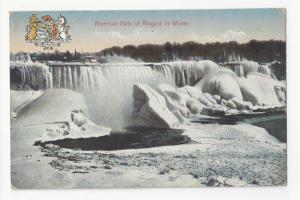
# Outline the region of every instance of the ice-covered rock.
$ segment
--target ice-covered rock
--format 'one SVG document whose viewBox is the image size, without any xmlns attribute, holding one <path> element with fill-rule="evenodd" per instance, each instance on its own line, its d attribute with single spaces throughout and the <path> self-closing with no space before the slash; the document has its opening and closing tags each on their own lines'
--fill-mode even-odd
<svg viewBox="0 0 300 200">
<path fill-rule="evenodd" d="M 203 93 L 203 94 L 211 103 L 216 104 L 217 104 L 217 102 L 213 97 L 211 94 L 207 93 Z"/>
<path fill-rule="evenodd" d="M 80 127 L 86 123 L 87 121 L 86 117 L 80 112 L 74 112 L 74 110 L 71 114 L 71 121 L 75 123 L 74 124 L 78 126 L 79 127 Z"/>
<path fill-rule="evenodd" d="M 223 99 L 229 100 L 230 99 L 234 97 L 237 97 L 241 99 L 243 98 L 242 95 L 239 85 L 237 81 L 237 77 L 236 74 L 229 70 L 225 69 L 222 69 L 210 74 L 209 74 L 199 82 L 196 86 L 200 88 L 204 93 L 208 93 L 214 95 L 218 95 Z"/>
<path fill-rule="evenodd" d="M 193 114 L 198 114 L 202 112 L 200 111 L 202 111 L 204 107 L 201 103 L 197 102 L 195 102 L 190 105 L 189 106 L 190 109 Z"/>
<path fill-rule="evenodd" d="M 133 115 L 133 119 L 136 125 L 140 126 L 160 128 L 169 128 L 176 127 L 180 124 L 180 120 L 171 112 L 167 106 L 167 103 L 164 97 L 149 86 L 144 84 L 135 84 L 133 87 L 133 94 L 134 100 L 136 107 L 132 114 Z M 140 107 L 136 106 L 140 104 Z"/>
<path fill-rule="evenodd" d="M 253 107 L 252 103 L 248 101 L 246 102 L 236 97 L 233 98 L 229 100 L 231 101 L 235 104 L 236 108 L 236 109 L 241 110 L 246 110 L 244 109 L 248 110 L 252 110 L 253 108 Z"/>
<path fill-rule="evenodd" d="M 221 98 L 221 103 L 220 104 L 224 106 L 226 105 L 227 101 L 228 100 L 222 99 Z"/>
<path fill-rule="evenodd" d="M 167 104 L 167 106 L 172 112 L 178 110 L 181 114 L 182 116 L 187 117 L 189 114 L 190 116 L 190 111 L 187 109 L 186 104 L 186 95 L 182 94 L 182 93 L 172 86 L 167 84 L 160 84 L 158 87 L 159 92 L 164 96 Z"/>
<path fill-rule="evenodd" d="M 202 111 L 201 109 L 201 114 L 205 115 L 216 116 L 216 115 L 219 116 L 223 116 L 225 115 L 225 111 L 223 109 L 212 107 L 203 107 Z"/>
<path fill-rule="evenodd" d="M 221 97 L 218 95 L 213 95 L 213 97 L 216 101 L 219 105 L 221 102 Z"/>
<path fill-rule="evenodd" d="M 252 110 L 254 105 L 259 106 L 280 107 L 286 105 L 286 86 L 281 82 L 273 78 L 267 74 L 255 72 L 250 71 L 256 69 L 255 64 L 251 65 L 248 62 L 249 66 L 248 73 L 247 77 L 237 77 L 237 75 L 231 71 L 226 69 L 222 69 L 210 74 L 205 77 L 196 85 L 203 93 L 207 99 L 211 102 L 214 100 L 213 104 L 217 103 L 222 105 L 226 105 L 228 108 L 242 110 Z M 226 102 L 225 100 L 230 100 L 230 102 Z M 259 65 L 256 67 L 261 68 L 261 66 Z"/>
<path fill-rule="evenodd" d="M 286 96 L 286 84 L 284 88 L 284 86 L 275 85 L 277 86 L 274 86 L 274 89 L 277 95 L 280 102 L 283 106 L 286 105 L 287 101 Z"/>
<path fill-rule="evenodd" d="M 158 85 L 158 90 L 163 94 L 169 97 L 174 101 L 176 101 L 176 103 L 182 106 L 185 106 L 186 104 L 186 99 L 181 95 L 179 91 L 177 91 L 177 89 L 172 86 L 168 84 L 162 84 Z"/>
<path fill-rule="evenodd" d="M 226 102 L 225 106 L 231 109 L 237 109 L 237 107 L 235 103 L 231 100 L 230 100 Z"/>
<path fill-rule="evenodd" d="M 188 95 L 192 98 L 197 100 L 204 105 L 209 106 L 213 106 L 213 103 L 208 99 L 207 98 L 198 87 L 186 86 L 179 89 L 179 91 L 183 92 L 181 93 L 186 93 Z"/>
<path fill-rule="evenodd" d="M 182 124 L 187 122 L 187 120 L 182 114 L 179 110 L 174 110 L 172 113 L 176 116 L 180 123 Z"/>
</svg>

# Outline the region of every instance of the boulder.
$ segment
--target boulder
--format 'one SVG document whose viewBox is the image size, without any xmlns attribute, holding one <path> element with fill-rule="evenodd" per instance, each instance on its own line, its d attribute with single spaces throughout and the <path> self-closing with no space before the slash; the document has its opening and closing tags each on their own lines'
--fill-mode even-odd
<svg viewBox="0 0 300 200">
<path fill-rule="evenodd" d="M 177 89 L 172 86 L 168 84 L 161 84 L 158 86 L 158 90 L 163 94 L 171 98 L 173 101 L 182 106 L 185 106 L 186 104 L 186 100 L 182 94 L 178 91 L 177 90 Z"/>
<path fill-rule="evenodd" d="M 204 93 L 203 95 L 211 102 L 214 104 L 217 104 L 217 102 L 213 97 L 212 95 L 208 93 Z"/>
<path fill-rule="evenodd" d="M 187 94 L 191 97 L 198 100 L 201 104 L 208 106 L 213 106 L 213 103 L 209 100 L 207 98 L 198 87 L 185 86 L 185 87 L 180 88 L 179 91 L 180 91 Z"/>
<path fill-rule="evenodd" d="M 283 106 L 286 105 L 287 101 L 286 96 L 286 87 L 282 86 L 280 86 L 276 85 L 275 87 L 274 85 L 274 89 L 277 95 L 278 99 Z"/>
<path fill-rule="evenodd" d="M 232 103 L 233 101 L 236 106 L 236 109 L 241 110 L 246 110 L 244 109 L 249 110 L 253 110 L 253 105 L 252 103 L 248 101 L 244 101 L 238 98 L 235 97 L 231 99 Z"/>
<path fill-rule="evenodd" d="M 201 113 L 202 109 L 203 111 L 204 106 L 198 102 L 194 102 L 196 103 L 193 103 L 189 106 L 191 113 L 196 114 Z"/>
<path fill-rule="evenodd" d="M 213 97 L 216 101 L 219 105 L 221 102 L 221 97 L 218 95 L 213 95 Z"/>
<path fill-rule="evenodd" d="M 185 123 L 186 122 L 186 118 L 183 116 L 179 110 L 176 110 L 172 112 L 177 118 L 178 119 L 180 123 Z"/>
<path fill-rule="evenodd" d="M 237 107 L 235 103 L 231 100 L 227 101 L 227 102 L 225 106 L 231 109 L 237 109 Z"/>
<path fill-rule="evenodd" d="M 227 100 L 223 99 L 221 99 L 221 105 L 226 106 Z"/>
<path fill-rule="evenodd" d="M 86 117 L 80 112 L 72 112 L 71 115 L 71 121 L 73 121 L 75 125 L 78 125 L 76 126 L 80 127 L 86 123 L 87 121 Z"/>
<path fill-rule="evenodd" d="M 223 116 L 225 115 L 225 111 L 221 109 L 209 107 L 203 107 L 201 111 L 201 114 L 205 115 L 216 116 Z"/>
<path fill-rule="evenodd" d="M 165 97 L 166 102 L 167 106 L 172 112 L 178 110 L 181 114 L 182 116 L 187 117 L 191 114 L 189 110 L 187 109 L 186 104 L 186 98 L 187 96 L 183 93 L 182 93 L 172 86 L 167 84 L 160 84 L 158 87 L 159 92 Z"/>
<path fill-rule="evenodd" d="M 133 87 L 133 93 L 134 101 L 139 101 L 134 105 L 141 105 L 140 107 L 136 107 L 132 114 L 135 124 L 139 126 L 149 127 L 162 128 L 172 128 L 176 127 L 180 124 L 180 120 L 171 112 L 167 106 L 167 103 L 164 97 L 149 86 L 144 84 L 135 84 Z"/>
</svg>

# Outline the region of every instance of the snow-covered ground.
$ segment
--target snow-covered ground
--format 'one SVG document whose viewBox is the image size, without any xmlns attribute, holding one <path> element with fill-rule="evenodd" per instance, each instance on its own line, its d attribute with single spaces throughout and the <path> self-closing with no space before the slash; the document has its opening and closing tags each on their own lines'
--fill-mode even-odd
<svg viewBox="0 0 300 200">
<path fill-rule="evenodd" d="M 132 187 L 242 186 L 261 185 L 284 185 L 287 181 L 286 144 L 279 141 L 268 133 L 265 129 L 247 123 L 225 124 L 212 123 L 208 124 L 192 123 L 191 119 L 200 118 L 213 118 L 219 116 L 236 115 L 240 114 L 249 115 L 271 110 L 284 109 L 286 105 L 286 85 L 272 77 L 268 68 L 251 62 L 240 63 L 238 72 L 223 68 L 210 61 L 190 62 L 181 61 L 148 66 L 138 65 L 118 67 L 107 66 L 102 68 L 81 66 L 69 66 L 43 68 L 47 73 L 32 83 L 50 83 L 56 86 L 37 91 L 11 91 L 11 168 L 12 184 L 17 188 L 87 188 Z M 185 142 L 178 141 L 177 145 L 168 145 L 146 148 L 105 151 L 100 149 L 87 150 L 64 148 L 53 143 L 67 139 L 71 143 L 77 143 L 79 138 L 90 138 L 102 140 L 115 130 L 120 131 L 132 126 L 139 127 L 158 128 L 159 130 L 182 129 Z M 30 85 L 33 78 L 27 77 L 31 67 L 27 65 L 22 71 L 24 76 L 18 79 Z M 164 136 L 157 141 L 166 139 L 168 135 Z M 155 138 L 151 138 L 151 142 L 155 142 Z M 12 69 L 18 69 L 19 65 Z"/>
<path fill-rule="evenodd" d="M 94 188 L 127 187 L 186 187 L 209 186 L 241 186 L 264 185 L 285 185 L 287 180 L 286 151 L 286 144 L 278 142 L 263 129 L 247 124 L 229 125 L 208 124 L 210 125 L 191 124 L 184 133 L 192 139 L 194 143 L 141 149 L 134 149 L 111 151 L 83 151 L 79 149 L 65 149 L 49 144 L 44 147 L 34 146 L 35 141 L 44 138 L 47 129 L 62 130 L 59 124 L 46 125 L 46 124 L 12 129 L 11 134 L 12 156 L 11 160 L 12 180 L 13 186 L 19 188 Z"/>
<path fill-rule="evenodd" d="M 96 150 L 90 151 L 83 151 L 79 149 L 68 149 L 50 144 L 44 146 L 34 145 L 37 141 L 43 142 L 68 138 L 81 138 L 98 137 L 106 135 L 111 131 L 107 128 L 99 126 L 90 121 L 85 116 L 85 102 L 78 93 L 67 90 L 50 90 L 32 100 L 32 104 L 24 108 L 18 118 L 11 123 L 11 165 L 12 185 L 17 188 L 100 188 L 123 187 L 187 187 L 210 186 L 241 186 L 264 185 L 286 185 L 286 144 L 280 142 L 269 134 L 265 129 L 248 124 L 225 125 L 215 124 L 200 124 L 192 123 L 178 127 L 185 130 L 182 134 L 189 137 L 193 142 L 185 144 L 138 149 L 134 149 L 107 151 Z"/>
</svg>

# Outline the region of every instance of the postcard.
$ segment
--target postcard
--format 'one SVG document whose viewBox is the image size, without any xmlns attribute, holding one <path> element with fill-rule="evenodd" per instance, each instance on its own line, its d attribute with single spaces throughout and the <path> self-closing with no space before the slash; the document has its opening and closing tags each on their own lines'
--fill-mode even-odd
<svg viewBox="0 0 300 200">
<path fill-rule="evenodd" d="M 9 23 L 10 29 L 10 102 L 11 184 L 16 189 L 117 188 L 184 187 L 275 186 L 285 186 L 287 182 L 287 132 L 286 39 L 286 9 L 210 9 L 200 10 L 66 11 L 10 11 Z"/>
</svg>

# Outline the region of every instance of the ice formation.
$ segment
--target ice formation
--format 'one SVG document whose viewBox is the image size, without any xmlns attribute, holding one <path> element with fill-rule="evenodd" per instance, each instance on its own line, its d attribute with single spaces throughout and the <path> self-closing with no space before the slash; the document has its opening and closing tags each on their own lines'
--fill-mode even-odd
<svg viewBox="0 0 300 200">
<path fill-rule="evenodd" d="M 17 120 L 15 124 L 17 126 L 25 126 L 37 124 L 50 123 L 65 122 L 70 121 L 71 117 L 71 112 L 75 110 L 79 110 L 88 115 L 86 103 L 84 97 L 80 94 L 76 92 L 70 90 L 62 89 L 54 89 L 50 90 L 47 90 L 39 97 L 33 100 L 18 113 Z"/>
<path fill-rule="evenodd" d="M 11 61 L 10 64 L 10 74 L 11 88 L 17 90 L 33 90 L 46 89 L 50 89 L 53 87 L 52 78 L 52 74 L 50 71 L 50 67 L 44 64 L 40 63 L 27 62 L 17 61 Z"/>
<path fill-rule="evenodd" d="M 85 109 L 89 119 L 97 124 L 119 129 L 133 125 L 166 128 L 175 127 L 188 121 L 189 117 L 193 115 L 220 115 L 251 111 L 264 108 L 286 107 L 286 83 L 277 80 L 267 64 L 261 65 L 252 61 L 242 61 L 218 64 L 211 61 L 180 61 L 161 63 L 108 63 L 104 64 L 96 63 L 83 63 L 49 62 L 45 64 L 35 62 L 15 60 L 11 62 L 10 68 L 11 72 L 11 85 L 14 90 L 45 90 L 44 94 L 36 101 L 32 101 L 29 106 L 25 106 L 20 114 L 15 113 L 14 105 L 12 115 L 17 115 L 18 123 L 26 125 L 33 122 L 40 123 L 47 123 L 55 121 L 63 121 L 70 117 L 71 110 L 78 110 Z M 76 117 L 75 124 L 81 124 L 82 120 L 77 121 L 80 115 L 72 114 Z M 72 90 L 77 92 L 74 95 L 65 95 Z M 70 108 L 67 113 L 61 112 L 67 108 Z M 68 90 L 56 90 L 64 88 Z M 56 94 L 56 98 L 51 97 Z"/>
<path fill-rule="evenodd" d="M 21 109 L 13 110 L 16 114 L 16 119 L 12 125 L 12 128 L 16 128 L 46 124 L 48 127 L 45 134 L 40 139 L 40 141 L 56 140 L 66 138 L 75 138 L 96 137 L 109 134 L 111 129 L 103 126 L 97 125 L 89 119 L 89 115 L 84 97 L 80 94 L 71 90 L 61 89 L 51 89 L 53 90 L 48 90 L 38 96 L 33 94 L 30 95 L 18 92 L 14 91 L 12 97 L 19 96 L 24 96 L 23 100 L 18 102 L 19 103 L 25 100 L 26 104 Z M 58 128 L 52 128 L 56 126 Z"/>
<path fill-rule="evenodd" d="M 166 101 L 164 97 L 147 85 L 141 84 L 136 84 L 133 88 L 134 104 L 133 119 L 134 117 L 135 124 L 139 126 L 159 128 L 172 128 L 177 126 L 181 123 L 174 114 L 168 109 Z"/>
</svg>

